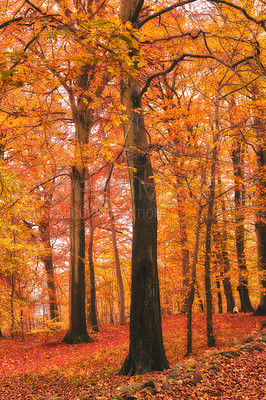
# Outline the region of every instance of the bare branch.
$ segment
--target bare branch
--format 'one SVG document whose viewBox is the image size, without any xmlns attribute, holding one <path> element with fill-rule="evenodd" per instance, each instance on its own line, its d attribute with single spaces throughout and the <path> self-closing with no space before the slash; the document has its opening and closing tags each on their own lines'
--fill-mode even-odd
<svg viewBox="0 0 266 400">
<path fill-rule="evenodd" d="M 241 11 L 244 16 L 249 20 L 260 26 L 266 31 L 266 19 L 257 20 L 257 19 L 248 14 L 245 8 L 238 5 L 234 4 L 229 1 L 225 0 L 208 0 L 209 2 L 219 4 L 224 4 L 228 6 L 238 10 Z"/>
<path fill-rule="evenodd" d="M 179 1 L 170 6 L 159 11 L 147 17 L 141 21 L 139 21 L 138 26 L 139 28 L 149 21 L 158 17 L 174 9 L 194 2 L 198 0 L 182 0 L 184 1 Z"/>
<path fill-rule="evenodd" d="M 183 54 L 173 61 L 171 65 L 167 68 L 161 71 L 159 71 L 149 76 L 143 88 L 140 92 L 138 96 L 139 98 L 142 97 L 149 87 L 152 81 L 157 77 L 165 75 L 173 70 L 179 62 L 183 61 L 188 58 L 207 59 L 211 59 L 216 60 L 216 61 L 230 69 L 233 69 L 239 65 L 251 59 L 253 59 L 253 56 L 249 56 L 242 59 L 238 61 L 233 64 L 231 64 L 227 62 L 212 54 L 197 54 L 183 53 Z"/>
</svg>

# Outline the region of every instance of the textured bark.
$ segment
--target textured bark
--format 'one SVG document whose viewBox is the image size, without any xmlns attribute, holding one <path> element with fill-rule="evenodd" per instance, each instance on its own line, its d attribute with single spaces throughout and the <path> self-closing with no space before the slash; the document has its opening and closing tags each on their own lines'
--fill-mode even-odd
<svg viewBox="0 0 266 400">
<path fill-rule="evenodd" d="M 127 78 L 122 78 L 121 83 L 121 102 L 124 107 L 127 118 L 124 122 L 124 132 L 126 147 L 126 152 L 129 170 L 133 210 L 132 272 L 131 283 L 130 334 L 130 344 L 129 353 L 119 373 L 127 375 L 136 375 L 155 370 L 163 370 L 169 367 L 163 345 L 161 323 L 161 315 L 157 261 L 157 211 L 155 185 L 142 109 L 141 100 L 139 96 L 140 88 L 137 81 L 133 82 Z M 122 22 L 130 21 L 135 23 L 143 1 L 131 0 L 121 0 L 121 6 L 120 13 Z"/>
<path fill-rule="evenodd" d="M 235 141 L 234 146 L 232 150 L 232 159 L 234 168 L 235 188 L 235 195 L 234 199 L 235 203 L 235 222 L 236 226 L 235 229 L 236 243 L 237 257 L 239 272 L 239 282 L 238 291 L 240 296 L 241 308 L 241 312 L 250 312 L 254 311 L 250 301 L 248 289 L 248 276 L 246 263 L 245 250 L 245 220 L 243 208 L 245 204 L 245 193 L 243 179 L 244 181 L 243 168 L 243 152 L 241 143 L 239 138 L 237 137 Z"/>
<path fill-rule="evenodd" d="M 122 103 L 125 107 L 129 117 L 124 126 L 132 196 L 133 214 L 132 272 L 130 322 L 130 347 L 128 355 L 121 370 L 122 374 L 131 375 L 142 374 L 149 371 L 168 369 L 168 362 L 165 355 L 162 338 L 159 287 L 157 264 L 157 215 L 155 185 L 144 124 L 143 115 L 141 111 L 141 101 L 136 96 L 139 91 L 138 83 L 132 84 L 129 80 L 123 82 L 121 91 Z"/>
<path fill-rule="evenodd" d="M 213 211 L 213 206 L 215 194 L 215 172 L 216 164 L 217 150 L 216 145 L 213 151 L 213 158 L 211 172 L 211 180 L 209 202 L 207 216 L 206 226 L 205 259 L 204 265 L 205 269 L 205 289 L 206 299 L 207 321 L 207 338 L 208 346 L 211 347 L 215 346 L 215 340 L 213 332 L 212 306 L 211 280 L 210 262 L 211 260 L 211 245 L 212 233 Z"/>
<path fill-rule="evenodd" d="M 84 211 L 84 201 L 85 169 L 74 166 L 73 165 L 71 173 L 71 189 L 70 236 L 70 252 L 71 256 L 70 275 L 70 302 L 69 307 L 70 311 L 69 326 L 68 330 L 64 338 L 64 341 L 71 344 L 74 343 L 89 342 L 91 340 L 87 332 L 85 306 L 85 234 Z"/>
<path fill-rule="evenodd" d="M 92 201 L 92 185 L 91 178 L 89 172 L 88 173 L 87 181 L 88 187 L 88 211 L 89 215 L 88 218 L 89 226 L 88 249 L 89 276 L 90 281 L 89 290 L 88 313 L 88 321 L 91 326 L 93 332 L 99 332 L 97 313 L 96 289 L 95 277 L 93 257 L 93 248 L 94 228 L 93 224 Z"/>
<path fill-rule="evenodd" d="M 116 275 L 118 287 L 118 298 L 119 320 L 119 324 L 124 326 L 125 322 L 125 303 L 124 288 L 122 275 L 119 255 L 117 243 L 116 231 L 115 222 L 112 205 L 111 198 L 110 186 L 111 178 L 110 174 L 106 187 L 106 195 L 108 210 L 111 222 L 112 245 L 114 253 L 115 261 L 115 265 Z"/>
<path fill-rule="evenodd" d="M 257 240 L 257 259 L 260 275 L 260 303 L 253 315 L 266 315 L 266 149 L 265 126 L 265 121 L 260 117 L 256 116 L 255 121 L 255 127 L 257 134 L 258 143 L 257 148 L 257 180 L 256 184 L 257 188 L 257 207 L 255 228 Z M 255 87 L 254 94 L 254 99 L 258 95 Z"/>
<path fill-rule="evenodd" d="M 93 111 L 88 105 L 91 99 L 88 95 L 88 91 L 90 84 L 90 80 L 93 76 L 93 68 L 88 65 L 84 65 L 81 69 L 75 83 L 80 93 L 76 98 L 75 93 L 71 88 L 68 88 L 69 99 L 72 111 L 75 128 L 75 164 L 71 169 L 71 193 L 70 216 L 70 284 L 69 327 L 66 335 L 63 341 L 70 343 L 88 342 L 92 340 L 87 333 L 85 293 L 85 232 L 84 209 L 84 198 L 86 169 L 84 165 L 84 149 L 89 141 L 89 136 L 93 123 Z"/>
</svg>

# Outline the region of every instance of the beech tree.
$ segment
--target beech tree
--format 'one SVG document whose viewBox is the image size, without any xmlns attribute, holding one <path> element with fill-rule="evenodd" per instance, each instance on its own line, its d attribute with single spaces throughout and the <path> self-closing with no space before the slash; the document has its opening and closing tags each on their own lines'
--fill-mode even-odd
<svg viewBox="0 0 266 400">
<path fill-rule="evenodd" d="M 157 210 L 155 185 L 144 119 L 140 94 L 140 85 L 137 79 L 133 81 L 128 78 L 121 76 L 121 102 L 125 112 L 126 118 L 123 124 L 128 164 L 132 198 L 133 216 L 132 268 L 130 323 L 130 344 L 129 353 L 120 371 L 121 374 L 130 375 L 135 375 L 154 370 L 163 370 L 169 366 L 165 353 L 163 345 L 161 323 L 161 316 L 158 273 L 157 266 Z M 123 23 L 130 22 L 137 27 L 139 14 L 143 4 L 143 0 L 122 0 L 120 4 L 120 16 Z"/>
</svg>

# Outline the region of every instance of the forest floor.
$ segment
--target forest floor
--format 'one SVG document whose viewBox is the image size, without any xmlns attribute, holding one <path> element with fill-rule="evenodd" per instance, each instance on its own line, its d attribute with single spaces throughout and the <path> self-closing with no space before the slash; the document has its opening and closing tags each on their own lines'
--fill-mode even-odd
<svg viewBox="0 0 266 400">
<path fill-rule="evenodd" d="M 193 354 L 189 357 L 185 357 L 186 349 L 186 317 L 182 315 L 170 316 L 163 319 L 163 332 L 165 349 L 170 365 L 169 370 L 128 378 L 117 374 L 127 353 L 129 342 L 129 330 L 128 325 L 121 327 L 117 325 L 101 326 L 99 334 L 93 334 L 93 343 L 69 345 L 62 343 L 64 332 L 58 332 L 47 337 L 41 334 L 28 335 L 23 339 L 0 338 L 0 400 L 79 400 L 96 399 L 101 400 L 110 399 L 117 400 L 122 399 L 222 399 L 247 400 L 266 399 L 266 328 L 260 329 L 265 317 L 254 317 L 240 313 L 214 315 L 214 329 L 217 348 L 208 349 L 206 345 L 205 315 L 194 315 L 193 320 Z"/>
</svg>

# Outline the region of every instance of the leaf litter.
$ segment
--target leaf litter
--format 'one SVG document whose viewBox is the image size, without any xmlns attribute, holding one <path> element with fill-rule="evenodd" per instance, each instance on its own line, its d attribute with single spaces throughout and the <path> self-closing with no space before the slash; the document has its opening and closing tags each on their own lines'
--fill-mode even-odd
<svg viewBox="0 0 266 400">
<path fill-rule="evenodd" d="M 117 325 L 101 327 L 101 332 L 93 336 L 94 342 L 87 344 L 68 345 L 61 342 L 65 332 L 51 336 L 47 342 L 39 335 L 27 336 L 23 339 L 0 339 L 0 363 L 1 367 L 0 388 L 0 400 L 62 400 L 111 399 L 115 400 L 130 399 L 224 399 L 245 400 L 266 399 L 266 369 L 265 330 L 261 331 L 260 327 L 264 318 L 241 314 L 235 315 L 223 314 L 214 316 L 214 329 L 216 333 L 217 348 L 208 349 L 206 345 L 205 315 L 195 315 L 193 330 L 193 354 L 186 358 L 186 317 L 182 315 L 171 316 L 163 319 L 163 331 L 165 347 L 170 364 L 170 369 L 163 372 L 156 372 L 129 378 L 118 375 L 119 368 L 127 354 L 129 342 L 129 330 L 128 325 L 122 327 Z"/>
</svg>

